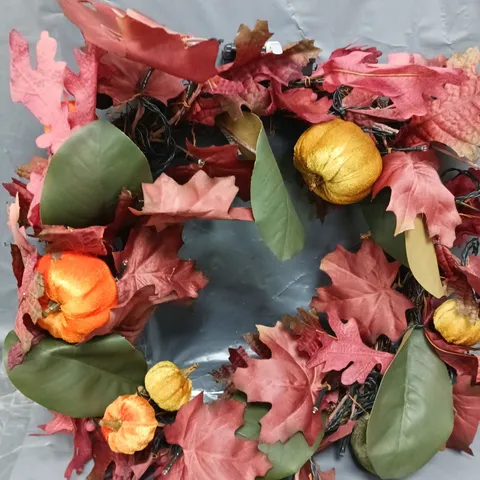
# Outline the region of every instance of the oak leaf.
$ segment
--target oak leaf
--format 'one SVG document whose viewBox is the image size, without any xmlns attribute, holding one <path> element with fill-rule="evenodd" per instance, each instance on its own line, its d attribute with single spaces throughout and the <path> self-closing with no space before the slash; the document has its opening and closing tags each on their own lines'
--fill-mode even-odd
<svg viewBox="0 0 480 480">
<path fill-rule="evenodd" d="M 183 451 L 181 456 L 175 463 L 166 477 L 167 480 L 211 480 L 213 472 L 216 480 L 228 480 L 237 479 L 253 480 L 259 476 L 263 476 L 272 467 L 267 457 L 258 450 L 258 445 L 256 441 L 239 439 L 235 435 L 235 431 L 243 425 L 244 421 L 243 417 L 245 405 L 234 400 L 218 400 L 207 405 L 203 405 L 203 392 L 181 408 L 178 413 L 175 422 L 164 429 L 165 437 L 169 443 L 179 445 Z"/>
<path fill-rule="evenodd" d="M 351 253 L 339 245 L 336 250 L 323 258 L 320 268 L 328 274 L 334 285 L 317 289 L 318 295 L 312 299 L 311 306 L 320 311 L 331 311 L 336 313 L 342 318 L 355 318 L 357 322 L 363 340 L 373 345 L 378 337 L 383 334 L 389 337 L 393 341 L 397 341 L 408 326 L 404 312 L 413 306 L 412 302 L 404 296 L 391 288 L 400 266 L 399 262 L 388 262 L 382 249 L 371 240 L 367 239 L 363 241 L 361 248 L 357 253 Z"/>
</svg>

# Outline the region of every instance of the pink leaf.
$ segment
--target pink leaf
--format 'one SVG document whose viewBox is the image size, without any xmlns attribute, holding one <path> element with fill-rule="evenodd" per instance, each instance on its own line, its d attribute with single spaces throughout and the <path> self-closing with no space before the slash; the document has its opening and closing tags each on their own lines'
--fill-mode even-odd
<svg viewBox="0 0 480 480">
<path fill-rule="evenodd" d="M 234 400 L 218 400 L 207 405 L 203 405 L 203 393 L 179 409 L 175 422 L 164 429 L 166 439 L 171 444 L 181 445 L 183 451 L 181 457 L 174 463 L 173 467 L 166 477 L 167 480 L 211 480 L 213 472 L 216 480 L 229 480 L 236 479 L 253 480 L 257 477 L 264 475 L 272 467 L 266 456 L 258 450 L 258 442 L 240 439 L 235 436 L 235 431 L 243 425 L 244 421 L 243 416 L 245 405 Z"/>
<path fill-rule="evenodd" d="M 247 394 L 249 402 L 267 402 L 272 404 L 272 409 L 264 416 L 260 422 L 262 426 L 259 441 L 265 443 L 286 442 L 296 431 L 302 431 L 308 443 L 312 446 L 322 428 L 322 416 L 313 414 L 313 409 L 317 396 L 322 384 L 322 371 L 318 368 L 308 368 L 306 357 L 298 352 L 296 341 L 284 326 L 279 321 L 274 328 L 257 326 L 260 334 L 260 339 L 271 351 L 271 359 L 249 359 L 247 368 L 238 368 L 231 377 L 235 387 Z"/>
<path fill-rule="evenodd" d="M 49 126 L 51 131 L 38 137 L 37 144 L 40 148 L 51 148 L 54 152 L 70 134 L 70 127 L 68 121 L 68 109 L 66 105 L 62 104 L 64 91 L 65 62 L 56 62 L 54 58 L 57 48 L 57 42 L 46 32 L 42 32 L 41 37 L 37 45 L 37 68 L 33 70 L 30 64 L 30 55 L 28 43 L 17 31 L 13 30 L 10 34 L 10 52 L 11 56 L 10 71 L 10 85 L 12 100 L 17 103 L 22 103 L 35 115 L 42 125 Z"/>
<path fill-rule="evenodd" d="M 28 226 L 27 215 L 34 196 L 28 189 L 26 184 L 12 177 L 12 183 L 3 183 L 3 186 L 11 196 L 16 197 L 18 193 L 20 211 L 19 216 L 19 223 L 23 226 Z"/>
<path fill-rule="evenodd" d="M 229 208 L 239 190 L 235 185 L 235 177 L 217 178 L 212 179 L 204 171 L 197 171 L 186 184 L 182 186 L 163 173 L 153 184 L 143 184 L 144 206 L 142 211 L 130 210 L 136 215 L 146 215 L 150 216 L 146 225 L 155 226 L 159 232 L 170 224 L 180 223 L 193 218 L 253 221 L 251 209 L 247 208 Z"/>
<path fill-rule="evenodd" d="M 438 162 L 434 153 L 430 152 L 394 152 L 384 157 L 384 165 L 382 173 L 374 185 L 372 193 L 374 198 L 384 187 L 391 187 L 392 193 L 387 210 L 395 213 L 397 220 L 395 235 L 414 228 L 414 220 L 418 214 L 425 214 L 430 238 L 438 235 L 441 243 L 450 247 L 454 244 L 455 236 L 455 228 L 462 222 L 456 208 L 454 196 L 443 185 L 437 172 Z"/>
<path fill-rule="evenodd" d="M 332 311 L 336 313 L 342 318 L 356 318 L 362 339 L 372 345 L 380 335 L 384 334 L 394 341 L 398 340 L 407 327 L 405 311 L 413 306 L 412 302 L 404 296 L 391 288 L 400 266 L 399 262 L 389 263 L 380 247 L 370 240 L 364 240 L 360 250 L 356 253 L 351 253 L 339 245 L 336 250 L 323 258 L 320 268 L 328 274 L 334 285 L 317 289 L 318 296 L 313 298 L 311 306 L 320 311 Z"/>
<path fill-rule="evenodd" d="M 46 173 L 46 169 L 43 173 L 38 173 L 32 172 L 30 176 L 30 181 L 27 186 L 27 188 L 33 195 L 32 201 L 28 213 L 28 221 L 35 231 L 38 231 L 42 226 L 41 218 L 40 213 L 40 204 L 43 188 Z"/>
<path fill-rule="evenodd" d="M 52 411 L 51 413 L 55 416 L 49 423 L 44 425 L 40 425 L 38 428 L 44 430 L 46 435 L 52 435 L 57 433 L 74 434 L 76 430 L 75 420 L 71 417 Z"/>
<path fill-rule="evenodd" d="M 329 313 L 329 323 L 336 335 L 337 339 L 332 339 L 328 344 L 323 346 L 309 361 L 308 366 L 313 367 L 319 366 L 323 372 L 338 371 L 344 370 L 340 379 L 344 385 L 351 385 L 356 382 L 363 384 L 372 369 L 379 365 L 381 367 L 380 371 L 383 375 L 395 356 L 386 352 L 374 350 L 366 346 L 361 340 L 357 323 L 355 319 L 350 319 L 347 323 L 343 323 L 336 313 Z"/>
</svg>

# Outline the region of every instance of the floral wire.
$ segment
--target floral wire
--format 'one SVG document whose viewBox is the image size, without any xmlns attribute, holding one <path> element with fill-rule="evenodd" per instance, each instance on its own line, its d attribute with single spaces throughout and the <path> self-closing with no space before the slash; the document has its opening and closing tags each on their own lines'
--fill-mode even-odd
<svg viewBox="0 0 480 480">
<path fill-rule="evenodd" d="M 479 238 L 475 237 L 474 237 L 467 243 L 462 253 L 461 260 L 461 264 L 462 266 L 466 266 L 468 261 L 468 257 L 471 255 L 477 256 L 479 252 L 480 246 L 480 242 Z"/>
</svg>

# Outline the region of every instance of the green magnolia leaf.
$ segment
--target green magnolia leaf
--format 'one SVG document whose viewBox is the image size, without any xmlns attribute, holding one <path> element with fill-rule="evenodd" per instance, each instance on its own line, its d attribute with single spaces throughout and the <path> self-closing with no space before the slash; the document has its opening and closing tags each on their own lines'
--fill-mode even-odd
<svg viewBox="0 0 480 480">
<path fill-rule="evenodd" d="M 308 460 L 316 452 L 325 432 L 321 433 L 314 445 L 310 447 L 306 441 L 304 436 L 301 432 L 297 432 L 284 444 L 277 442 L 274 444 L 260 444 L 258 449 L 267 455 L 272 467 L 264 477 L 258 477 L 257 480 L 281 480 L 299 471 Z M 271 405 L 264 403 L 248 403 L 245 410 L 244 417 L 244 425 L 236 431 L 236 436 L 244 439 L 255 440 L 259 437 L 261 428 L 260 419 L 270 411 Z M 238 401 L 244 402 L 246 398 L 241 392 L 237 392 L 233 398 Z"/>
<path fill-rule="evenodd" d="M 147 367 L 146 361 L 140 351 L 136 349 L 122 336 L 116 334 L 95 338 L 83 344 L 74 345 L 52 338 L 44 339 L 29 352 L 23 362 L 7 372 L 11 382 L 21 393 L 35 402 L 51 410 L 77 418 L 103 416 L 106 407 L 120 395 L 135 394 L 137 386 L 143 385 Z M 6 370 L 9 349 L 19 340 L 12 330 L 5 339 L 3 360 Z"/>
<path fill-rule="evenodd" d="M 367 448 L 368 456 L 377 475 L 383 479 L 395 479 L 409 476 L 426 464 L 446 443 L 452 431 L 454 418 L 452 385 L 445 365 L 431 349 L 421 329 L 410 331 L 383 379 L 367 427 Z"/>
<path fill-rule="evenodd" d="M 112 220 L 120 193 L 125 188 L 135 194 L 141 192 L 141 183 L 152 183 L 152 177 L 147 159 L 137 146 L 116 127 L 107 122 L 99 120 L 82 127 L 64 143 L 51 159 L 44 183 L 40 205 L 41 222 L 48 225 L 62 225 L 79 228 L 95 225 L 104 225 Z"/>
<path fill-rule="evenodd" d="M 374 241 L 379 245 L 390 255 L 396 260 L 401 262 L 403 265 L 408 267 L 407 255 L 405 245 L 405 234 L 403 233 L 396 236 L 394 234 L 396 226 L 396 217 L 394 213 L 386 210 L 390 200 L 390 194 L 389 190 L 382 190 L 373 200 L 368 199 L 362 202 L 362 211 L 371 231 Z"/>
</svg>

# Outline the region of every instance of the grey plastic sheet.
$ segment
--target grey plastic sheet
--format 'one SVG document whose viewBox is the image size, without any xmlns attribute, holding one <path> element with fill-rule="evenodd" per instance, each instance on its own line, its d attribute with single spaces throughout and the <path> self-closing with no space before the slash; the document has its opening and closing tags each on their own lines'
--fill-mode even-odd
<svg viewBox="0 0 480 480">
<path fill-rule="evenodd" d="M 360 234 L 368 230 L 356 206 L 334 210 L 323 225 L 315 219 L 313 209 L 301 208 L 303 219 L 308 228 L 306 249 L 293 259 L 283 263 L 277 261 L 262 244 L 254 225 L 244 223 L 195 221 L 187 225 L 182 256 L 194 258 L 211 281 L 198 300 L 189 307 L 162 305 L 149 323 L 142 346 L 151 363 L 167 358 L 181 365 L 199 361 L 201 365 L 194 378 L 195 391 L 205 390 L 207 398 L 215 399 L 222 390 L 210 379 L 208 372 L 227 361 L 227 347 L 240 345 L 242 333 L 253 331 L 257 323 L 272 325 L 284 314 L 293 313 L 296 308 L 308 305 L 316 287 L 327 282 L 328 278 L 318 270 L 320 259 L 339 243 L 350 249 L 358 245 Z M 256 19 L 267 19 L 276 39 L 283 43 L 305 38 L 314 38 L 325 56 L 334 49 L 352 42 L 374 45 L 386 52 L 412 51 L 432 56 L 442 53 L 446 55 L 480 44 L 480 3 L 476 0 L 361 0 L 314 1 L 298 0 L 144 0 L 123 0 L 116 5 L 135 8 L 176 30 L 194 33 L 199 36 L 222 38 L 227 42 L 232 40 L 240 23 L 252 26 Z M 37 151 L 34 142 L 42 127 L 22 106 L 11 104 L 9 95 L 8 32 L 15 27 L 32 42 L 37 40 L 41 30 L 48 30 L 59 42 L 59 57 L 73 64 L 72 48 L 82 43 L 81 35 L 61 14 L 55 0 L 3 0 L 0 18 L 0 144 L 2 156 L 0 171 L 2 181 L 8 181 L 16 165 L 27 162 Z M 11 386 L 2 368 L 0 374 L 0 480 L 34 480 L 61 479 L 72 454 L 72 440 L 69 436 L 31 437 L 38 425 L 49 421 L 50 413 L 26 399 Z M 9 252 L 10 233 L 6 225 L 5 208 L 0 210 L 0 337 L 4 338 L 13 325 L 16 307 L 15 283 L 11 272 Z M 411 478 L 415 480 L 477 480 L 480 461 L 474 457 L 447 451 L 438 454 L 431 463 Z M 288 123 L 282 126 L 273 123 L 274 133 L 271 142 L 297 202 L 306 203 L 306 192 L 300 189 L 292 172 L 291 157 L 292 147 L 298 135 L 298 127 Z M 340 460 L 334 447 L 317 456 L 323 471 L 335 466 L 338 480 L 375 478 L 357 468 L 349 454 Z M 480 435 L 472 449 L 480 451 Z M 2 190 L 2 204 L 6 204 L 7 196 Z"/>
</svg>

